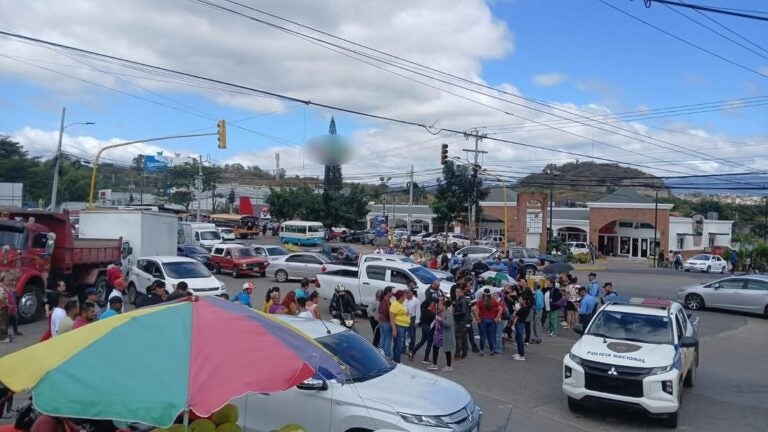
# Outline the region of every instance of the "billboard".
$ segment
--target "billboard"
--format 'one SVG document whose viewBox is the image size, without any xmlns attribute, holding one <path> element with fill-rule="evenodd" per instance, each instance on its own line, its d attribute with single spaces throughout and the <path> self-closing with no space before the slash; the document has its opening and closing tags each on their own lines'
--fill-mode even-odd
<svg viewBox="0 0 768 432">
<path fill-rule="evenodd" d="M 387 224 L 388 219 L 383 216 L 376 216 L 374 222 L 375 234 L 377 238 L 386 237 L 389 233 L 388 222 Z"/>
<path fill-rule="evenodd" d="M 157 172 L 165 170 L 170 166 L 170 162 L 167 158 L 160 155 L 143 155 L 144 167 L 144 172 Z"/>
</svg>

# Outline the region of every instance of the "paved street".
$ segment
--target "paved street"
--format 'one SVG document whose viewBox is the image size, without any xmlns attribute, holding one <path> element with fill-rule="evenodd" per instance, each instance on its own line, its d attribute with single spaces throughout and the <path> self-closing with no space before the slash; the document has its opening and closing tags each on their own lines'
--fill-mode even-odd
<svg viewBox="0 0 768 432">
<path fill-rule="evenodd" d="M 568 409 L 560 388 L 562 359 L 576 338 L 573 333 L 564 330 L 558 338 L 547 337 L 542 345 L 527 347 L 527 362 L 513 362 L 510 350 L 495 358 L 472 356 L 455 364 L 454 371 L 443 375 L 462 384 L 473 394 L 485 410 L 482 431 L 507 431 L 532 430 L 544 432 L 565 430 L 618 431 L 663 430 L 654 420 L 621 411 L 592 410 L 574 416 Z M 685 394 L 680 429 L 698 431 L 768 431 L 768 378 L 764 362 L 768 354 L 768 322 L 765 318 L 727 312 L 705 311 L 698 313 L 702 319 L 701 363 L 697 385 Z M 699 281 L 717 279 L 720 275 L 686 273 L 651 269 L 639 263 L 607 262 L 608 270 L 599 273 L 600 282 L 612 281 L 620 295 L 672 298 L 679 287 Z M 0 356 L 38 340 L 45 324 L 39 322 L 22 327 L 25 335 L 11 345 L 0 346 Z M 266 287 L 280 285 L 284 291 L 298 286 L 296 282 L 280 284 L 269 278 L 252 280 L 258 285 L 253 297 L 255 305 L 262 305 Z M 230 294 L 236 293 L 247 279 L 234 279 L 228 276 L 219 276 L 227 285 Z M 370 340 L 371 334 L 367 321 L 361 320 L 358 325 L 361 334 Z M 586 281 L 586 271 L 576 271 L 580 281 Z M 418 358 L 411 366 L 422 368 Z"/>
</svg>

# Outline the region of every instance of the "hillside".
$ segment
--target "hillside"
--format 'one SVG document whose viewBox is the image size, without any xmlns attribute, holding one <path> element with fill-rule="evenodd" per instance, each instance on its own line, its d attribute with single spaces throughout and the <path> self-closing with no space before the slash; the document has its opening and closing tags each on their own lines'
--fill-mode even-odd
<svg viewBox="0 0 768 432">
<path fill-rule="evenodd" d="M 657 187 L 660 197 L 668 197 L 669 193 L 663 180 L 640 170 L 615 164 L 577 161 L 561 165 L 549 164 L 539 173 L 531 174 L 518 181 L 516 190 L 522 191 L 549 192 L 551 186 L 553 190 L 555 203 L 561 204 L 565 201 L 582 202 L 594 201 L 613 192 L 620 187 L 633 187 L 645 195 L 653 196 Z"/>
</svg>

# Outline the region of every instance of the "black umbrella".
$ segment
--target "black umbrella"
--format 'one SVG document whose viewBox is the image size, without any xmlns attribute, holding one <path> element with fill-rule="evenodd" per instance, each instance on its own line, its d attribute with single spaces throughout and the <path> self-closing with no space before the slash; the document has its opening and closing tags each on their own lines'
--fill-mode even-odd
<svg viewBox="0 0 768 432">
<path fill-rule="evenodd" d="M 562 273 L 568 273 L 574 270 L 573 266 L 569 264 L 565 263 L 555 263 L 548 265 L 542 269 L 542 273 L 550 275 L 554 275 Z"/>
</svg>

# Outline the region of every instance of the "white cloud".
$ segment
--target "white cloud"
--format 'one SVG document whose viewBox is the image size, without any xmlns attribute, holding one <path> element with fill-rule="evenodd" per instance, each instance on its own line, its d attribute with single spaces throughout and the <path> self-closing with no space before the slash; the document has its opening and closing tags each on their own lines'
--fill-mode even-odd
<svg viewBox="0 0 768 432">
<path fill-rule="evenodd" d="M 533 82 L 537 85 L 543 87 L 551 87 L 559 85 L 564 82 L 567 78 L 565 74 L 554 72 L 550 73 L 547 73 L 535 75 L 533 78 Z"/>
</svg>

